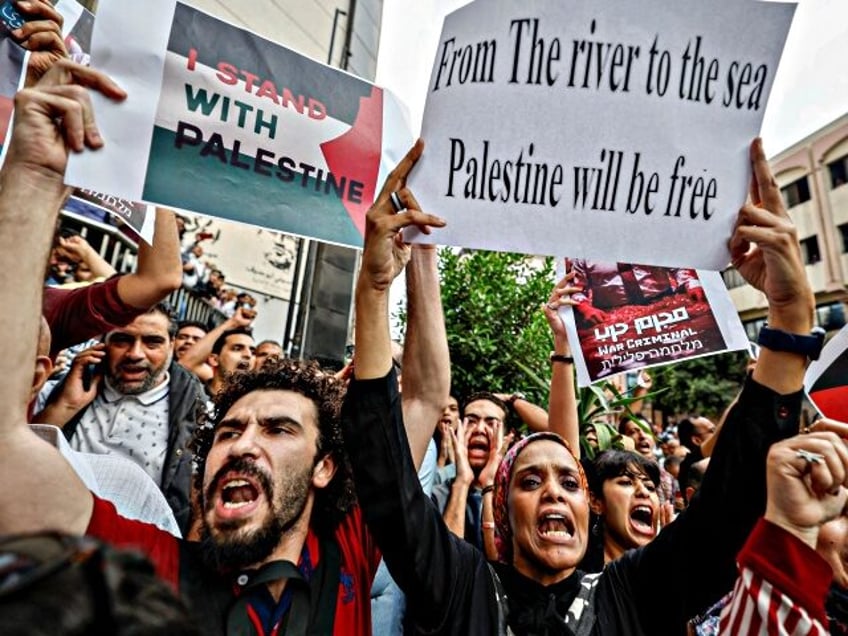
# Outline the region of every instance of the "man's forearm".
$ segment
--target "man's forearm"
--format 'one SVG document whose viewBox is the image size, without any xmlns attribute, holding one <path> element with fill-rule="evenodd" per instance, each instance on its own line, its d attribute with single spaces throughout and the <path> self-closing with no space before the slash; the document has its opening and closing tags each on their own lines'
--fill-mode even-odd
<svg viewBox="0 0 848 636">
<path fill-rule="evenodd" d="M 34 366 L 41 311 L 43 277 L 56 221 L 65 190 L 59 178 L 36 169 L 18 167 L 8 164 L 0 173 L 0 270 L 6 272 L 7 280 L 0 288 L 0 331 L 8 335 L 5 354 L 0 357 L 0 378 L 0 401 L 7 411 L 0 424 L 0 428 L 25 424 L 26 405 L 29 398 L 32 373 L 20 373 L 21 365 Z"/>
<path fill-rule="evenodd" d="M 573 363 L 554 361 L 552 365 L 551 385 L 549 400 L 548 427 L 550 431 L 558 434 L 568 441 L 575 453 L 580 453 L 579 434 L 579 427 L 576 396 L 573 373 Z M 567 339 L 556 337 L 554 354 L 565 355 L 571 354 Z"/>
<path fill-rule="evenodd" d="M 787 394 L 797 391 L 802 387 L 808 361 L 805 355 L 788 352 L 773 351 L 763 345 L 753 375 L 754 379 L 761 384 L 781 394 Z M 815 303 L 812 293 L 808 288 L 808 293 L 798 298 L 797 302 L 787 306 L 769 306 L 768 315 L 769 327 L 800 335 L 809 334 L 813 326 L 813 315 Z"/>
<path fill-rule="evenodd" d="M 470 484 L 456 479 L 452 485 L 450 495 L 443 516 L 444 521 L 450 531 L 460 538 L 464 538 L 465 530 L 465 512 Z"/>
<path fill-rule="evenodd" d="M 124 303 L 136 308 L 148 308 L 165 298 L 168 294 L 180 287 L 182 280 L 182 267 L 175 216 L 171 210 L 164 208 L 156 208 L 154 242 L 152 246 L 142 242 L 139 247 L 136 271 L 121 278 L 118 287 L 118 293 Z"/>
<path fill-rule="evenodd" d="M 88 245 L 85 254 L 84 261 L 88 266 L 94 278 L 108 278 L 116 274 L 115 268 L 104 259 L 92 246 Z"/>
<path fill-rule="evenodd" d="M 38 423 L 49 424 L 63 429 L 80 411 L 80 408 L 66 405 L 60 402 L 46 405 L 43 410 L 35 414 L 32 419 L 32 423 Z"/>
<path fill-rule="evenodd" d="M 181 360 L 177 362 L 183 367 L 195 373 L 202 365 L 206 363 L 218 338 L 227 331 L 238 328 L 240 326 L 235 322 L 233 317 L 230 317 L 209 331 L 186 351 Z"/>
<path fill-rule="evenodd" d="M 367 282 L 361 274 L 357 284 L 355 313 L 356 317 L 354 375 L 358 379 L 373 379 L 385 376 L 392 367 L 391 344 L 388 316 L 388 290 L 376 289 Z"/>
<path fill-rule="evenodd" d="M 406 270 L 407 294 L 407 327 L 403 360 L 403 399 L 404 419 L 413 459 L 417 467 L 420 465 L 448 397 L 450 386 L 450 363 L 437 268 L 437 253 L 434 246 L 414 246 Z"/>
<path fill-rule="evenodd" d="M 535 432 L 547 431 L 549 428 L 549 420 L 548 413 L 545 409 L 522 398 L 517 398 L 512 403 L 512 407 L 515 413 L 527 426 L 530 431 Z"/>
</svg>

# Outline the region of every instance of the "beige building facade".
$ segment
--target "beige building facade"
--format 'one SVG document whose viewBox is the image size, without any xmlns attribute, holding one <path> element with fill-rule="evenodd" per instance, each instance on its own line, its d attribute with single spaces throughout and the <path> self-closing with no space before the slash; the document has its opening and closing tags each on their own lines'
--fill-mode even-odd
<svg viewBox="0 0 848 636">
<path fill-rule="evenodd" d="M 816 295 L 816 319 L 818 324 L 830 332 L 845 325 L 846 280 L 848 273 L 848 112 L 841 117 L 775 156 L 770 162 L 788 211 L 798 230 L 806 272 Z M 765 319 L 767 306 L 765 296 L 746 284 L 734 269 L 730 268 L 722 274 L 750 338 L 754 341 Z"/>
</svg>

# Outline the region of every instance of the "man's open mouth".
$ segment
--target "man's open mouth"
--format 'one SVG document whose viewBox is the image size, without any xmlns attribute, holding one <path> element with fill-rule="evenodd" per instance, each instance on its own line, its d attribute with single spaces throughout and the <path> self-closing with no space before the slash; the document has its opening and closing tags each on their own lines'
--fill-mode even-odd
<svg viewBox="0 0 848 636">
<path fill-rule="evenodd" d="M 253 503 L 259 496 L 259 491 L 255 486 L 245 479 L 241 478 L 234 478 L 224 483 L 221 488 L 221 498 L 225 509 L 238 509 Z"/>
</svg>

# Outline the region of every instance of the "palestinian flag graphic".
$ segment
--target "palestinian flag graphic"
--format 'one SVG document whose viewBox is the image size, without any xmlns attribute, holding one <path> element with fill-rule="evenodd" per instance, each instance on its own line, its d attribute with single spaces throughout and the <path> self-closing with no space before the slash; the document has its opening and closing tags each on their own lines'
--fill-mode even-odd
<svg viewBox="0 0 848 636">
<path fill-rule="evenodd" d="M 812 383 L 807 390 L 810 399 L 824 416 L 844 422 L 848 422 L 848 349 L 843 349 Z M 809 371 L 813 371 L 812 365 Z"/>
<path fill-rule="evenodd" d="M 168 45 L 143 194 L 143 200 L 173 202 L 184 209 L 354 247 L 361 247 L 365 214 L 375 196 L 383 146 L 384 90 L 353 76 L 327 66 L 178 2 Z"/>
</svg>

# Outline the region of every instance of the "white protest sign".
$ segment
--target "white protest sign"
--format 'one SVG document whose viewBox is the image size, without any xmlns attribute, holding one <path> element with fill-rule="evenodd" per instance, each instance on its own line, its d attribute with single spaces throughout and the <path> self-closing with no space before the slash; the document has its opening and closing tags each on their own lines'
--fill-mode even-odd
<svg viewBox="0 0 848 636">
<path fill-rule="evenodd" d="M 477 0 L 446 17 L 429 85 L 422 132 L 427 148 L 409 183 L 422 207 L 447 219 L 448 227 L 424 236 L 412 231 L 412 240 L 468 247 L 663 265 L 721 269 L 730 261 L 726 245 L 736 214 L 748 191 L 748 146 L 759 130 L 795 5 L 747 0 L 717 4 L 698 0 L 535 0 Z"/>
<path fill-rule="evenodd" d="M 579 387 L 616 374 L 729 351 L 747 349 L 749 344 L 746 333 L 719 272 L 574 259 L 568 263 L 568 270 L 575 272 L 573 284 L 582 290 L 571 297 L 580 304 L 574 307 L 565 306 L 560 311 L 573 352 Z M 561 258 L 557 266 L 561 277 L 567 270 Z"/>
<path fill-rule="evenodd" d="M 92 65 L 113 77 L 129 94 L 125 101 L 118 105 L 97 95 L 93 97 L 99 127 L 106 145 L 101 151 L 73 156 L 65 177 L 70 184 L 130 200 L 159 204 L 355 247 L 362 246 L 366 212 L 387 173 L 411 146 L 412 140 L 402 107 L 388 92 L 346 72 L 327 66 L 176 0 L 148 0 L 144 3 L 100 0 L 92 45 Z"/>
</svg>

